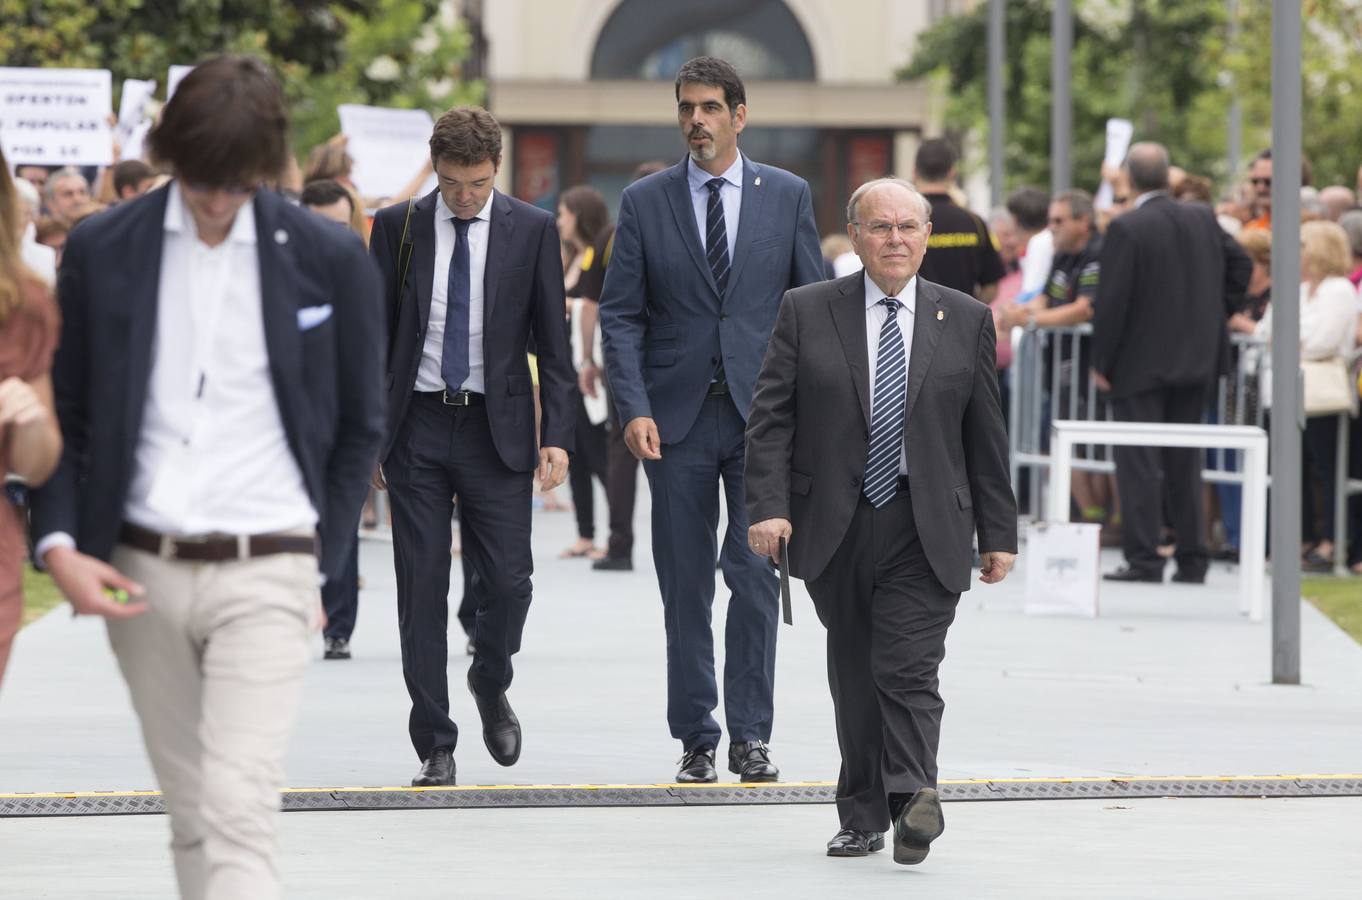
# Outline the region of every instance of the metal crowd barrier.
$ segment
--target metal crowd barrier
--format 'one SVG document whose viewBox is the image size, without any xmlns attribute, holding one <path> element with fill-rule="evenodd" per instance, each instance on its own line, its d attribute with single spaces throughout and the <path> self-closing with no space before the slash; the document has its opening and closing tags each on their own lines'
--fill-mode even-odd
<svg viewBox="0 0 1362 900">
<path fill-rule="evenodd" d="M 1013 486 L 1029 488 L 1022 516 L 1036 521 L 1047 518 L 1047 495 L 1041 476 L 1051 470 L 1052 460 L 1048 445 L 1051 420 L 1059 419 L 1094 422 L 1114 420 L 1086 370 L 1092 325 L 1084 325 L 1044 328 L 1031 325 L 1011 331 L 1012 363 L 1004 375 L 1009 385 L 1008 422 Z M 1230 334 L 1231 361 L 1228 374 L 1219 378 L 1213 404 L 1206 412 L 1209 424 L 1266 426 L 1266 407 L 1262 393 L 1264 360 L 1270 349 L 1265 342 L 1245 333 Z M 1347 501 L 1351 494 L 1362 494 L 1362 480 L 1348 478 L 1350 417 L 1345 413 L 1339 415 L 1334 499 L 1334 569 L 1337 574 L 1347 574 Z M 1212 484 L 1245 484 L 1242 454 L 1229 458 L 1224 449 L 1212 448 L 1202 480 Z M 1110 445 L 1080 444 L 1085 449 L 1084 458 L 1074 458 L 1070 464 L 1074 470 L 1115 473 Z M 1067 509 L 1061 515 L 1048 518 L 1067 519 Z"/>
</svg>

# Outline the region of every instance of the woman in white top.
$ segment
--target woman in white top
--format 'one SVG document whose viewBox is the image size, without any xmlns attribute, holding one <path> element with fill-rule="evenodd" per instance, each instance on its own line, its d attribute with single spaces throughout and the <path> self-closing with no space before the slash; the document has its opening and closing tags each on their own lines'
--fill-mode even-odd
<svg viewBox="0 0 1362 900">
<path fill-rule="evenodd" d="M 1352 271 L 1351 252 L 1346 233 L 1335 222 L 1311 221 L 1301 226 L 1300 353 L 1302 361 L 1349 358 L 1355 346 L 1359 309 L 1359 294 L 1347 277 Z M 1302 534 L 1305 569 L 1313 571 L 1329 571 L 1332 567 L 1335 527 L 1333 515 L 1338 417 L 1331 415 L 1308 418 L 1303 440 L 1302 467 Z M 1265 340 L 1271 337 L 1272 311 L 1270 307 L 1255 332 Z M 1264 387 L 1264 397 L 1270 397 L 1270 387 Z M 1320 490 L 1317 503 L 1315 489 Z"/>
</svg>

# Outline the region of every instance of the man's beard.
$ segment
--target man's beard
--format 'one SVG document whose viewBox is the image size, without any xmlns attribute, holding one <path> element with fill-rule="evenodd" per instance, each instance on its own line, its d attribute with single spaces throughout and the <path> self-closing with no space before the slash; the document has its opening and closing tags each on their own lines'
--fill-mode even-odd
<svg viewBox="0 0 1362 900">
<path fill-rule="evenodd" d="M 709 138 L 709 143 L 699 148 L 693 148 L 689 150 L 689 154 L 692 160 L 698 163 L 711 161 L 717 157 L 717 148 L 711 135 L 703 135 Z"/>
</svg>

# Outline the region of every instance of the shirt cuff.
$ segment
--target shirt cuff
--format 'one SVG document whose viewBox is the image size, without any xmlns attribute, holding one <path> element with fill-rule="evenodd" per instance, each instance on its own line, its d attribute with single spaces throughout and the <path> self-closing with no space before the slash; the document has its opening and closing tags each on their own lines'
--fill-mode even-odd
<svg viewBox="0 0 1362 900">
<path fill-rule="evenodd" d="M 76 548 L 76 542 L 72 535 L 64 532 L 54 532 L 45 536 L 37 542 L 34 552 L 34 565 L 41 570 L 47 570 L 44 562 L 45 556 L 50 550 L 59 547 Z"/>
</svg>

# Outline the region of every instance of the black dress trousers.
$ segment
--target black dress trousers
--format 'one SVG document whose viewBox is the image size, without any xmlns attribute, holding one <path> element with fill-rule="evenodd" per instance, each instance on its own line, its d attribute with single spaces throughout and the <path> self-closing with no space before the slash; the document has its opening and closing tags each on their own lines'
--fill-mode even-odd
<svg viewBox="0 0 1362 900">
<path fill-rule="evenodd" d="M 493 445 L 485 406 L 446 406 L 438 393 L 415 393 L 384 467 L 392 506 L 399 621 L 404 676 L 412 704 L 408 727 L 416 755 L 424 761 L 435 747 L 455 747 L 459 731 L 449 715 L 447 625 L 453 497 L 458 496 L 462 551 L 475 576 L 476 616 L 473 632 L 474 660 L 467 677 L 480 696 L 492 696 L 509 688 L 513 674 L 511 658 L 518 651 L 531 597 L 532 554 L 530 541 L 532 473 L 508 470 Z"/>
<path fill-rule="evenodd" d="M 944 703 L 939 692 L 938 669 L 944 657 L 946 633 L 955 616 L 959 595 L 946 590 L 933 574 L 921 545 L 909 492 L 902 487 L 894 499 L 877 510 L 862 496 L 844 540 L 821 575 L 807 584 L 818 615 L 827 630 L 827 664 L 842 760 L 836 799 L 842 828 L 881 832 L 890 829 L 892 809 L 921 788 L 937 786 L 937 754 Z"/>
</svg>

